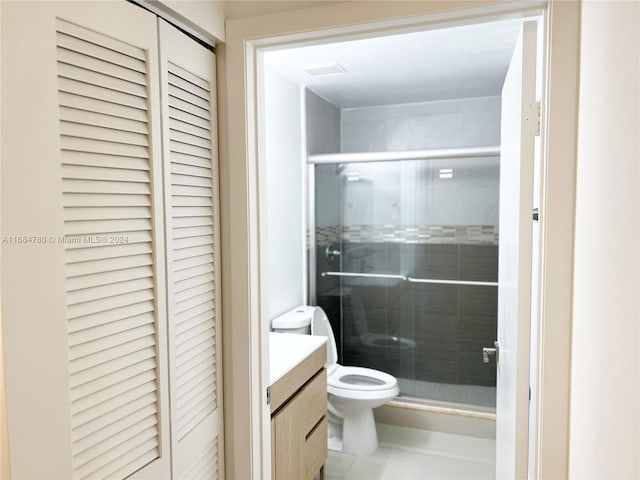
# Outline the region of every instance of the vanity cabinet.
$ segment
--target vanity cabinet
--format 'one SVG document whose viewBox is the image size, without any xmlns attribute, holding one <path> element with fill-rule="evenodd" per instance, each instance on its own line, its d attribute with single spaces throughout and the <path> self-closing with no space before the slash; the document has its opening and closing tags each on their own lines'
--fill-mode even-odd
<svg viewBox="0 0 640 480">
<path fill-rule="evenodd" d="M 327 457 L 327 377 L 324 365 L 326 358 L 326 345 L 322 345 L 284 376 L 271 386 L 271 429 L 272 451 L 272 478 L 277 480 L 286 479 L 311 479 L 319 472 Z"/>
</svg>

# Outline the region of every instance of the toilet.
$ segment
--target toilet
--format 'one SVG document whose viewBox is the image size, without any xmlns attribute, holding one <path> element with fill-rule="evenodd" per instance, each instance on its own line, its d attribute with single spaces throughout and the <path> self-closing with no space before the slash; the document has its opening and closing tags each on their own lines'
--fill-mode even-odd
<svg viewBox="0 0 640 480">
<path fill-rule="evenodd" d="M 333 332 L 325 312 L 319 307 L 301 306 L 273 320 L 272 329 L 279 332 L 290 333 L 308 333 L 327 337 L 327 377 L 329 425 L 330 437 L 342 429 L 342 452 L 350 454 L 362 454 L 372 452 L 378 448 L 377 433 L 372 409 L 378 407 L 397 397 L 399 390 L 396 378 L 381 371 L 360 367 L 342 366 L 337 363 L 337 349 Z M 339 441 L 332 444 L 330 439 L 330 448 L 339 449 Z"/>
</svg>

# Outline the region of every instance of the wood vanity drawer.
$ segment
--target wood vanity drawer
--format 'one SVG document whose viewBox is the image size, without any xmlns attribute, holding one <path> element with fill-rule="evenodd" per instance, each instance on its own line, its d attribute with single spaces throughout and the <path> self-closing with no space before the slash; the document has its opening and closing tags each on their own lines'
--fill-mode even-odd
<svg viewBox="0 0 640 480">
<path fill-rule="evenodd" d="M 304 464 L 305 478 L 310 479 L 316 475 L 326 460 L 328 453 L 327 441 L 328 433 L 328 428 L 327 417 L 323 416 L 320 422 L 319 421 L 307 436 L 305 441 L 303 454 Z"/>
<path fill-rule="evenodd" d="M 302 405 L 302 414 L 303 430 L 306 436 L 314 427 L 318 422 L 327 412 L 327 401 L 328 397 L 327 388 L 327 378 L 326 369 L 322 368 L 309 382 L 300 393 L 300 401 Z"/>
<path fill-rule="evenodd" d="M 300 364 L 298 365 L 274 383 L 271 387 L 271 400 L 270 409 L 272 415 L 280 408 L 294 395 L 319 371 L 324 368 L 326 360 L 326 344 L 324 344 L 316 350 Z M 295 337 L 299 335 L 291 335 Z"/>
</svg>

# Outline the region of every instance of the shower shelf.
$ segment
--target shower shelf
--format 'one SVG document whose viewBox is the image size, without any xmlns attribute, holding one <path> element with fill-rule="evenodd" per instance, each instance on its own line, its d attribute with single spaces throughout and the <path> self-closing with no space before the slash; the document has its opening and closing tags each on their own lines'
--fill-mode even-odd
<svg viewBox="0 0 640 480">
<path fill-rule="evenodd" d="M 308 163 L 313 164 L 352 163 L 364 162 L 436 159 L 461 158 L 500 156 L 500 146 L 490 146 L 488 147 L 452 148 L 442 149 L 418 150 L 375 152 L 342 153 L 322 154 L 308 155 Z"/>
<path fill-rule="evenodd" d="M 499 282 L 466 281 L 462 280 L 430 279 L 416 278 L 403 275 L 391 274 L 358 273 L 354 272 L 336 272 L 330 271 L 321 273 L 322 277 L 332 276 L 337 277 L 373 278 L 390 279 L 397 279 L 406 281 L 410 283 L 440 284 L 451 285 L 478 286 L 490 286 L 497 287 Z"/>
</svg>

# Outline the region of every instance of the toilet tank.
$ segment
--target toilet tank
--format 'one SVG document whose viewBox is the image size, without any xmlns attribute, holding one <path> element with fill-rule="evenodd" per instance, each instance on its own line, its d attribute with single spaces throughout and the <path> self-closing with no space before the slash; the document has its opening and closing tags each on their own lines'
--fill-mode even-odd
<svg viewBox="0 0 640 480">
<path fill-rule="evenodd" d="M 308 306 L 299 306 L 273 319 L 271 326 L 273 331 L 284 333 L 307 334 L 311 334 L 311 320 L 313 316 L 314 307 Z"/>
</svg>

